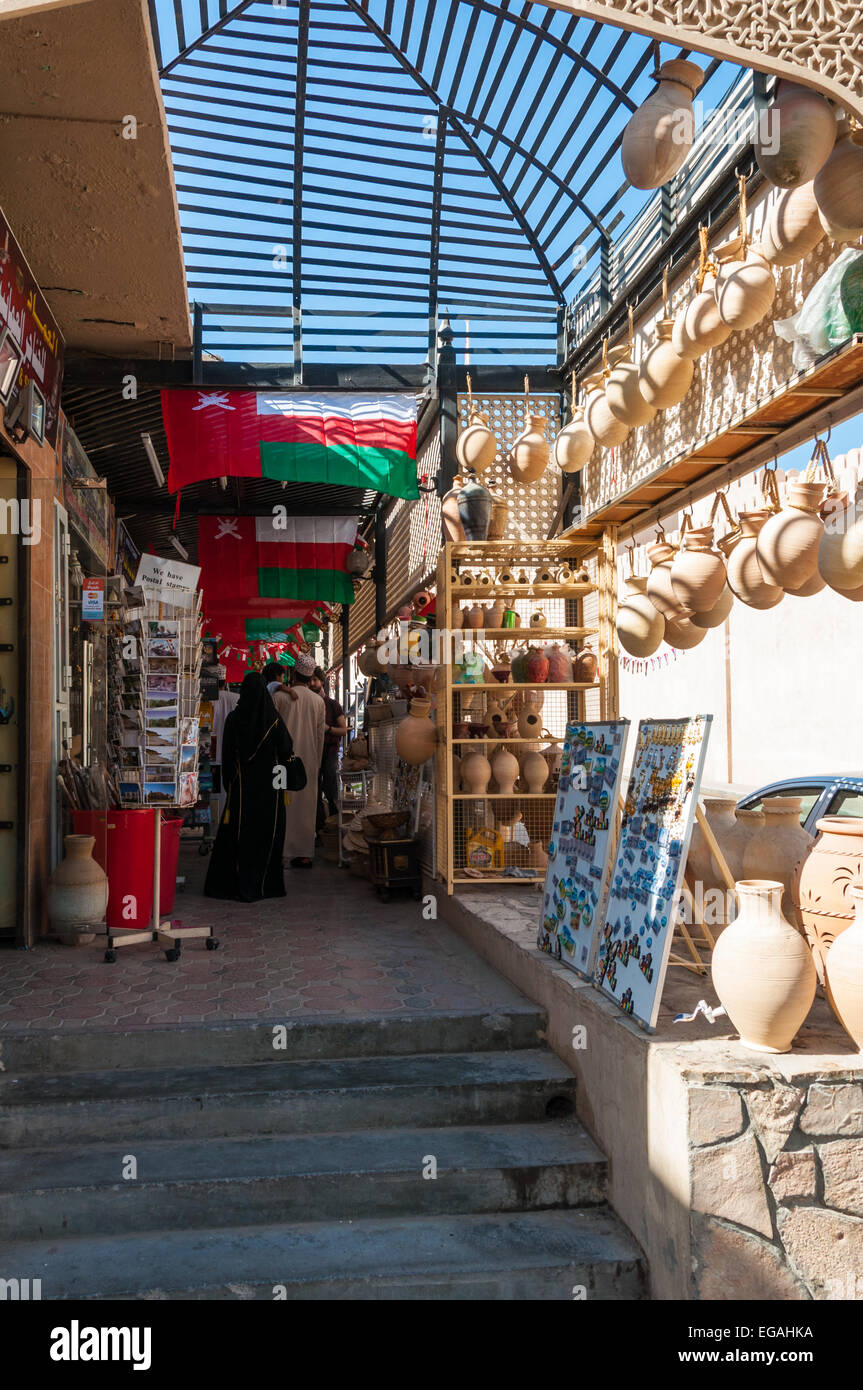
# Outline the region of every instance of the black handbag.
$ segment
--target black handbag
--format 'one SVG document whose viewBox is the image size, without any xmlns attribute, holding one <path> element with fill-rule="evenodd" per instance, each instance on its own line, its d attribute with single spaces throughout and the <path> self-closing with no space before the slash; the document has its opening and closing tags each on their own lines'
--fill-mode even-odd
<svg viewBox="0 0 863 1390">
<path fill-rule="evenodd" d="M 286 774 L 286 790 L 297 792 L 303 790 L 307 784 L 307 776 L 303 762 L 297 755 L 293 754 L 285 762 Z"/>
</svg>

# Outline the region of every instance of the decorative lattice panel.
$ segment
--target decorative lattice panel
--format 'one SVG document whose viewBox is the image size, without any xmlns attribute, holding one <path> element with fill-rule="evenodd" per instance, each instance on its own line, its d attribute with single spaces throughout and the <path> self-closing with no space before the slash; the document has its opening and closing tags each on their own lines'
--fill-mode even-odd
<svg viewBox="0 0 863 1390">
<path fill-rule="evenodd" d="M 485 414 L 498 442 L 499 448 L 494 464 L 482 475 L 483 483 L 496 493 L 504 497 L 510 507 L 505 536 L 523 540 L 543 539 L 549 535 L 558 510 L 562 493 L 562 474 L 552 460 L 540 480 L 527 484 L 517 483 L 510 470 L 509 455 L 512 446 L 525 427 L 525 399 L 523 395 L 473 395 L 474 407 Z M 560 402 L 556 395 L 530 395 L 530 413 L 544 417 L 550 452 L 555 437 L 560 427 Z M 468 425 L 468 399 L 465 395 L 458 398 L 460 429 Z"/>
</svg>

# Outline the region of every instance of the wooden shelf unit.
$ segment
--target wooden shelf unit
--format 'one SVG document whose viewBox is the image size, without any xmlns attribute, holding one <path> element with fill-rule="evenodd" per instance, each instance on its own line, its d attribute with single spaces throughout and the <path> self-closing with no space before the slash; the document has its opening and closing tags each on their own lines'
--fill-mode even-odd
<svg viewBox="0 0 863 1390">
<path fill-rule="evenodd" d="M 453 757 L 504 746 L 515 753 L 550 749 L 560 752 L 564 739 L 558 734 L 531 738 L 495 736 L 492 730 L 481 737 L 455 737 L 453 725 L 466 719 L 461 700 L 473 694 L 493 692 L 502 703 L 535 691 L 564 693 L 567 722 L 586 718 L 586 692 L 595 690 L 603 700 L 603 679 L 592 682 L 533 683 L 485 681 L 477 683 L 457 682 L 451 661 L 441 666 L 437 686 L 437 803 L 438 875 L 450 895 L 457 886 L 475 887 L 479 884 L 541 884 L 545 871 L 538 862 L 550 836 L 557 791 L 467 793 L 454 787 Z M 549 541 L 450 542 L 441 550 L 437 572 L 437 621 L 439 628 L 452 629 L 452 610 L 466 601 L 482 602 L 497 597 L 528 600 L 556 599 L 566 601 L 564 626 L 462 629 L 466 634 L 498 646 L 505 644 L 544 645 L 550 642 L 569 641 L 578 647 L 589 637 L 599 660 L 600 678 L 605 666 L 601 644 L 604 630 L 584 623 L 584 600 L 597 591 L 594 583 L 465 584 L 459 581 L 465 572 L 491 575 L 492 581 L 504 566 L 516 572 L 568 567 L 575 573 L 595 546 L 574 539 Z M 511 875 L 497 866 L 475 873 L 466 863 L 465 840 L 468 829 L 484 824 L 510 835 L 512 805 L 523 808 L 523 818 L 532 842 L 530 849 L 511 841 L 504 846 L 518 872 Z M 509 802 L 507 820 L 495 821 L 495 808 Z"/>
</svg>

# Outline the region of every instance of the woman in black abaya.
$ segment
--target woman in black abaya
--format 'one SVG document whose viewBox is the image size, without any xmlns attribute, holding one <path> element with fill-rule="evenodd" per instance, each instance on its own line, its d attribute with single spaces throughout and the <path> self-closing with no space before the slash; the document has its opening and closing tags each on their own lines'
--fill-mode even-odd
<svg viewBox="0 0 863 1390">
<path fill-rule="evenodd" d="M 225 720 L 222 745 L 222 774 L 228 797 L 212 853 L 204 887 L 205 896 L 251 902 L 270 897 L 286 896 L 282 860 L 285 825 L 285 793 L 274 786 L 276 766 L 286 766 L 293 752 L 290 736 L 274 705 L 262 675 L 252 671 L 243 679 L 238 704 Z"/>
</svg>

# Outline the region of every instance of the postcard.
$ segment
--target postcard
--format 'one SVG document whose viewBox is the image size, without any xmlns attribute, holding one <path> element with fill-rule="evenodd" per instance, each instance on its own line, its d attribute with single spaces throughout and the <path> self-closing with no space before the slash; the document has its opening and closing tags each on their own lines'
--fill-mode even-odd
<svg viewBox="0 0 863 1390">
<path fill-rule="evenodd" d="M 146 805 L 168 806 L 174 804 L 176 797 L 176 782 L 144 782 L 144 801 Z"/>
</svg>

